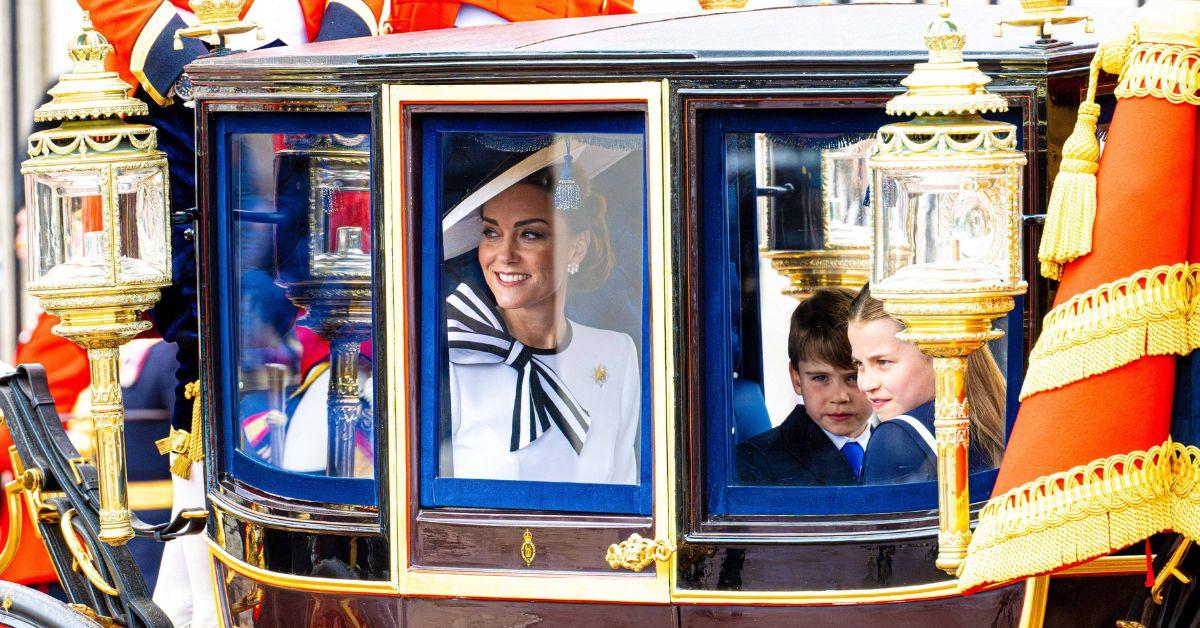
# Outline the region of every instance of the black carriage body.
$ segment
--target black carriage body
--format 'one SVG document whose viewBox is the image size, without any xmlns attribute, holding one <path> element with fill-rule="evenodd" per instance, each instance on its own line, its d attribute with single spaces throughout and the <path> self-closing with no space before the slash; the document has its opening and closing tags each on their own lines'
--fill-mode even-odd
<svg viewBox="0 0 1200 628">
<path fill-rule="evenodd" d="M 834 493 L 745 491 L 731 477 L 730 385 L 714 388 L 710 375 L 717 370 L 762 383 L 762 354 L 734 355 L 721 346 L 761 342 L 754 328 L 714 316 L 714 306 L 751 318 L 765 306 L 743 289 L 713 283 L 722 266 L 757 259 L 745 210 L 713 209 L 739 194 L 729 165 L 754 156 L 737 148 L 737 135 L 865 136 L 881 125 L 883 105 L 925 53 L 920 37 L 935 9 L 916 5 L 846 5 L 787 8 L 681 16 L 612 16 L 408 34 L 266 50 L 199 61 L 188 67 L 197 95 L 201 288 L 210 536 L 220 603 L 236 624 L 283 625 L 301 607 L 313 619 L 343 613 L 368 623 L 508 625 L 538 618 L 550 625 L 770 625 L 779 622 L 921 625 L 1035 625 L 1048 604 L 1050 625 L 1085 607 L 1098 619 L 1121 613 L 1140 580 L 1141 558 L 1106 558 L 1059 576 L 961 597 L 935 564 L 937 505 L 852 496 L 841 511 L 821 505 Z M 642 298 L 630 301 L 645 322 L 628 329 L 644 358 L 640 491 L 559 494 L 488 492 L 494 485 L 446 482 L 437 470 L 433 392 L 443 381 L 425 346 L 447 288 L 430 268 L 439 264 L 427 171 L 456 135 L 494 128 L 515 137 L 542 131 L 643 138 L 645 207 L 641 225 Z M 237 410 L 236 360 L 226 323 L 237 307 L 227 242 L 245 199 L 229 193 L 231 137 L 243 133 L 369 135 L 372 274 L 373 483 L 311 483 L 249 473 L 238 443 L 246 414 Z M 1006 97 L 1025 152 L 1025 268 L 1034 267 L 1044 203 L 1083 92 L 1095 42 L 1116 37 L 1132 22 L 1132 10 L 1099 13 L 1097 35 L 1062 29 L 1075 43 L 1049 48 L 1024 47 L 1033 33 L 1014 30 L 993 39 L 992 26 L 1008 8 L 962 7 L 953 16 L 969 35 L 965 56 L 994 79 L 988 88 Z M 1053 285 L 1027 270 L 1031 290 L 1007 323 L 1010 389 L 1053 297 Z M 677 543 L 674 559 L 636 572 L 614 572 L 604 561 L 605 548 L 630 536 L 665 536 Z M 782 219 L 771 224 L 774 247 L 805 246 L 803 225 Z M 430 144 L 430 128 L 451 139 Z"/>
</svg>

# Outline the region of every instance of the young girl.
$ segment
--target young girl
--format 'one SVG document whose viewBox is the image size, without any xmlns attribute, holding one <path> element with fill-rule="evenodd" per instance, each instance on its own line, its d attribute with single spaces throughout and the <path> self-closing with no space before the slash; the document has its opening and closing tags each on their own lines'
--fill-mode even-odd
<svg viewBox="0 0 1200 628">
<path fill-rule="evenodd" d="M 936 446 L 933 423 L 935 388 L 932 359 L 914 346 L 895 337 L 903 328 L 902 324 L 885 313 L 881 302 L 871 297 L 869 287 L 864 287 L 851 305 L 848 330 L 853 359 L 858 371 L 858 384 L 882 422 L 872 435 L 863 463 L 863 484 L 893 484 L 936 480 Z M 970 432 L 970 467 L 972 471 L 993 468 L 999 463 L 1003 450 L 1005 381 L 986 345 L 968 358 L 967 387 L 971 415 Z"/>
</svg>

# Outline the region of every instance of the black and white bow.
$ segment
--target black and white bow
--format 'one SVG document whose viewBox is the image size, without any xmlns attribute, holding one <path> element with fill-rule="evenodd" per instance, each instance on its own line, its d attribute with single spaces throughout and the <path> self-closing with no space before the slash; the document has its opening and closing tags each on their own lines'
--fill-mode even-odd
<svg viewBox="0 0 1200 628">
<path fill-rule="evenodd" d="M 556 425 L 577 453 L 581 451 L 589 429 L 588 414 L 578 403 L 554 370 L 531 349 L 510 336 L 490 298 L 481 295 L 469 284 L 462 282 L 446 300 L 449 359 L 454 364 L 506 364 L 518 372 L 513 409 L 510 451 L 516 451 L 530 444 L 551 428 L 551 424 Z"/>
</svg>

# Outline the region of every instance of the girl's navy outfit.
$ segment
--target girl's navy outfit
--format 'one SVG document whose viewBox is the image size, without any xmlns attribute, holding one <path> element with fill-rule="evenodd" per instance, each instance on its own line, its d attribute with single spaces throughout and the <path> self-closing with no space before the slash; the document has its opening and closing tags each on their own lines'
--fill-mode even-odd
<svg viewBox="0 0 1200 628">
<path fill-rule="evenodd" d="M 881 423 L 873 432 L 863 461 L 862 484 L 895 484 L 937 481 L 937 454 L 931 442 L 935 433 L 934 422 L 934 402 L 930 401 L 907 414 L 927 430 L 929 439 L 914 426 L 898 417 Z M 982 452 L 973 441 L 969 449 L 970 472 L 992 468 Z"/>
</svg>

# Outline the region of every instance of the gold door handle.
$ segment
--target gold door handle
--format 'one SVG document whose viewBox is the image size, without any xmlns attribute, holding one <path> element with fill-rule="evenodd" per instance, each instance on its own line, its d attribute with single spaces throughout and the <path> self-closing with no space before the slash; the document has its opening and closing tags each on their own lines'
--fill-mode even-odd
<svg viewBox="0 0 1200 628">
<path fill-rule="evenodd" d="M 674 544 L 665 539 L 645 539 L 635 532 L 626 540 L 619 543 L 610 545 L 606 554 L 606 560 L 612 569 L 623 568 L 638 572 L 656 561 L 661 562 L 668 562 L 677 550 Z"/>
</svg>

